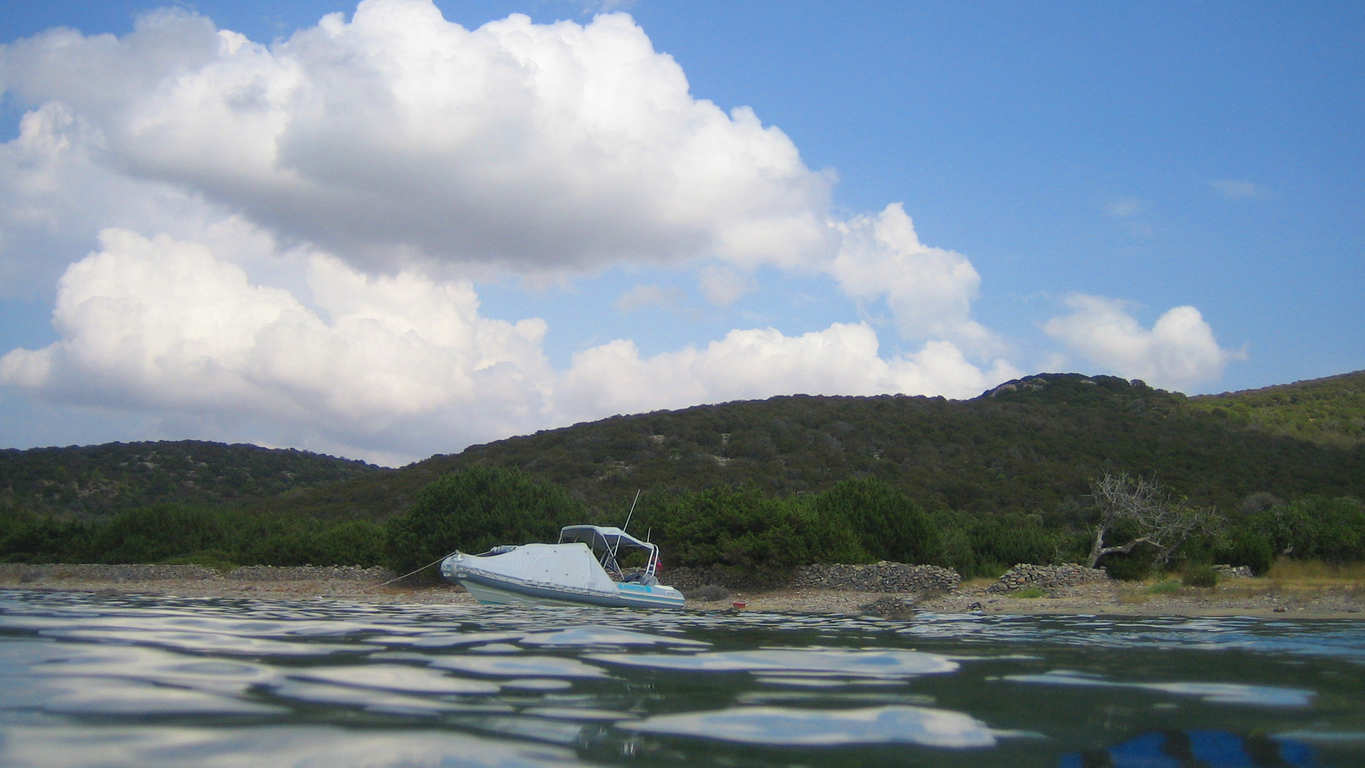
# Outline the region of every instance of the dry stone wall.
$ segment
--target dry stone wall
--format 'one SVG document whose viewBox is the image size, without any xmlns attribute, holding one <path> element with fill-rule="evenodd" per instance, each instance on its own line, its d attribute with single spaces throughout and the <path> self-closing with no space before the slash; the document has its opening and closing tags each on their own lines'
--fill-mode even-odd
<svg viewBox="0 0 1365 768">
<path fill-rule="evenodd" d="M 795 574 L 790 586 L 824 589 L 893 593 L 920 593 L 930 591 L 950 591 L 957 588 L 961 581 L 960 575 L 951 569 L 927 565 L 913 565 L 884 561 L 873 564 L 816 564 L 800 567 Z"/>
<path fill-rule="evenodd" d="M 999 580 L 986 589 L 988 593 L 1000 594 L 1035 587 L 1043 589 L 1052 589 L 1078 586 L 1086 584 L 1109 582 L 1110 578 L 1105 569 L 1092 569 L 1076 564 L 1065 564 L 1048 566 L 1028 564 L 1017 564 L 1001 576 Z"/>
</svg>

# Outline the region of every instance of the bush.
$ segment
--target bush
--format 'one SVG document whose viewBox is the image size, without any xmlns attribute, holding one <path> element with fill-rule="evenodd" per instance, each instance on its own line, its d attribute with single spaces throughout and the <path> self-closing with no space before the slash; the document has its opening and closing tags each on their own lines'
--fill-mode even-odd
<svg viewBox="0 0 1365 768">
<path fill-rule="evenodd" d="M 1153 547 L 1138 546 L 1131 553 L 1125 554 L 1118 553 L 1106 555 L 1102 562 L 1103 567 L 1115 580 L 1130 581 L 1140 581 L 1151 576 L 1156 569 L 1156 553 Z"/>
<path fill-rule="evenodd" d="M 1244 520 L 1228 530 L 1224 541 L 1213 549 L 1212 560 L 1236 566 L 1249 566 L 1255 576 L 1263 575 L 1275 561 L 1275 550 L 1270 537 L 1252 520 Z"/>
<path fill-rule="evenodd" d="M 168 504 L 122 512 L 95 529 L 89 544 L 91 560 L 104 563 L 158 563 L 171 558 L 208 550 L 232 550 L 229 532 L 222 513 L 204 509 Z"/>
<path fill-rule="evenodd" d="M 239 565 L 377 565 L 383 562 L 384 528 L 367 520 L 331 523 L 314 519 L 264 511 L 228 510 L 165 504 L 124 511 L 102 522 L 88 524 L 20 514 L 9 520 L 0 509 L 0 560 L 23 562 L 70 562 L 198 564 L 223 570 Z"/>
<path fill-rule="evenodd" d="M 678 565 L 691 566 L 726 565 L 752 572 L 777 569 L 813 562 L 823 554 L 822 547 L 842 548 L 841 555 L 866 560 L 868 556 L 857 544 L 858 538 L 844 520 L 795 502 L 771 497 L 752 487 L 719 487 L 696 493 L 683 494 L 667 500 L 652 494 L 644 514 L 645 523 L 652 527 L 666 556 Z"/>
<path fill-rule="evenodd" d="M 844 480 L 818 496 L 812 504 L 813 511 L 837 526 L 850 528 L 857 543 L 870 559 L 909 563 L 928 563 L 938 555 L 938 541 L 923 510 L 906 495 L 878 478 Z"/>
<path fill-rule="evenodd" d="M 562 526 L 586 521 L 586 509 L 559 487 L 530 477 L 521 471 L 501 468 L 476 466 L 438 479 L 421 489 L 410 512 L 389 521 L 387 528 L 387 556 L 389 567 L 402 574 L 428 564 L 456 550 L 478 553 L 497 545 L 555 541 Z"/>
<path fill-rule="evenodd" d="M 385 529 L 380 525 L 368 520 L 357 520 L 339 524 L 321 531 L 311 537 L 310 550 L 310 562 L 317 564 L 375 566 L 385 562 Z"/>
<path fill-rule="evenodd" d="M 1203 564 L 1187 568 L 1182 577 L 1182 583 L 1187 587 L 1213 588 L 1218 584 L 1219 574 L 1211 565 Z"/>
<path fill-rule="evenodd" d="M 938 562 L 932 564 L 956 570 L 964 579 L 979 575 L 984 575 L 972 543 L 971 535 L 965 527 L 953 526 L 944 526 L 939 529 L 940 551 Z M 943 515 L 935 515 L 936 521 L 942 519 Z"/>
<path fill-rule="evenodd" d="M 10 562 L 45 563 L 79 562 L 83 560 L 88 547 L 89 527 L 77 521 L 61 521 L 48 517 L 41 518 L 25 514 L 16 514 L 7 518 L 0 542 L 0 559 Z"/>
<path fill-rule="evenodd" d="M 965 578 L 977 576 L 999 576 L 1011 566 L 1020 563 L 1048 564 L 1057 560 L 1057 552 L 1065 543 L 1058 532 L 1049 531 L 1036 516 L 1015 513 L 1006 515 L 975 515 L 947 510 L 935 512 L 930 518 L 932 527 L 937 531 L 938 553 L 932 564 L 952 568 Z"/>
</svg>

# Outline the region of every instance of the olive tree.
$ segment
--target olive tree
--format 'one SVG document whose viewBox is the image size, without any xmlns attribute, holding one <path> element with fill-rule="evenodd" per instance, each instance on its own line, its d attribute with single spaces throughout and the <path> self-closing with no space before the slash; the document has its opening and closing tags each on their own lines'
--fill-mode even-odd
<svg viewBox="0 0 1365 768">
<path fill-rule="evenodd" d="M 1215 510 L 1191 505 L 1184 500 L 1173 501 L 1168 490 L 1154 480 L 1141 477 L 1132 478 L 1125 473 L 1117 474 L 1105 473 L 1101 478 L 1091 482 L 1091 493 L 1100 515 L 1094 530 L 1087 566 L 1093 569 L 1103 556 L 1119 553 L 1126 554 L 1145 544 L 1155 549 L 1158 564 L 1167 562 L 1178 547 L 1196 533 L 1210 533 L 1219 527 L 1220 518 Z M 1106 539 L 1121 529 L 1133 537 L 1120 545 L 1109 544 Z"/>
</svg>

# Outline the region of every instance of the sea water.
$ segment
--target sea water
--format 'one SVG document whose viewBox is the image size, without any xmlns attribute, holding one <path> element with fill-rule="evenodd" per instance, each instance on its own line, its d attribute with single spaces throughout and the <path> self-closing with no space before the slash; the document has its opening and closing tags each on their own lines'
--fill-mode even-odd
<svg viewBox="0 0 1365 768">
<path fill-rule="evenodd" d="M 770 613 L 361 604 L 330 600 L 271 601 L 0 591 L 0 765 L 25 766 L 639 766 L 1365 766 L 1365 622 L 1074 616 L 920 615 L 912 621 Z"/>
</svg>

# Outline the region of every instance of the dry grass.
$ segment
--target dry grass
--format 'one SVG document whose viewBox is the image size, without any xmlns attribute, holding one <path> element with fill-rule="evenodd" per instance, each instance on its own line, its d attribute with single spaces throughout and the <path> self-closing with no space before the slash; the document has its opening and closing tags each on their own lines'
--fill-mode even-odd
<svg viewBox="0 0 1365 768">
<path fill-rule="evenodd" d="M 1308 596 L 1327 594 L 1339 594 L 1357 598 L 1365 596 L 1365 563 L 1354 563 L 1337 566 L 1315 560 L 1301 561 L 1282 558 L 1277 561 L 1261 580 L 1269 583 L 1269 594 Z"/>
<path fill-rule="evenodd" d="M 1266 574 L 1265 578 L 1275 581 L 1293 582 L 1309 584 L 1319 584 L 1365 586 L 1365 562 L 1359 562 L 1343 565 L 1332 565 L 1316 560 L 1303 561 L 1280 557 Z"/>
<path fill-rule="evenodd" d="M 1226 581 L 1219 589 L 1231 596 L 1272 596 L 1308 599 L 1324 595 L 1342 595 L 1354 598 L 1365 598 L 1365 563 L 1359 563 L 1337 566 L 1314 560 L 1302 561 L 1280 558 L 1262 577 L 1251 579 L 1235 579 Z"/>
</svg>

